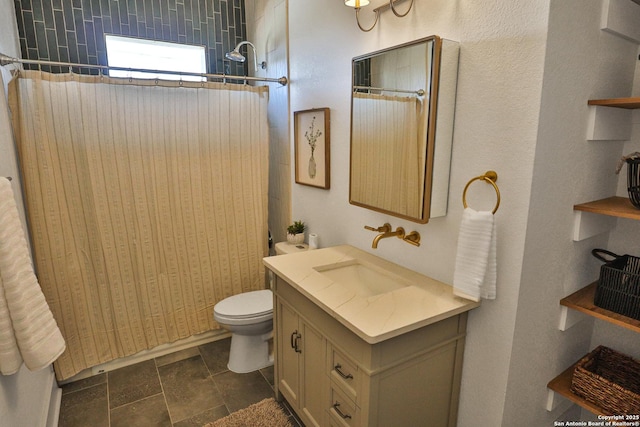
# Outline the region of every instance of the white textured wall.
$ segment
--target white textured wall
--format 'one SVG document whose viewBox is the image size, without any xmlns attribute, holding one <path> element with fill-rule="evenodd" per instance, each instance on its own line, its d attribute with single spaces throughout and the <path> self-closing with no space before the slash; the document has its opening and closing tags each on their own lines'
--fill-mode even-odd
<svg viewBox="0 0 640 427">
<path fill-rule="evenodd" d="M 606 88 L 597 92 L 598 97 L 604 97 L 604 93 L 616 90 L 616 96 L 640 96 L 640 62 L 638 58 L 639 46 L 634 43 L 623 43 L 625 47 L 625 57 L 614 63 L 607 63 L 605 71 L 614 76 L 608 80 L 609 84 L 615 84 L 616 88 Z M 595 325 L 590 347 L 594 348 L 598 345 L 605 345 L 640 360 L 640 340 L 638 334 L 605 322 L 596 322 Z M 634 220 L 619 218 L 615 229 L 610 234 L 609 240 L 605 243 L 605 247 L 618 254 L 629 254 L 640 257 L 640 224 Z M 640 150 L 640 110 L 634 110 L 632 114 L 632 131 L 630 140 L 623 143 L 615 142 L 606 147 L 612 151 L 615 162 L 620 157 Z M 627 167 L 625 164 L 618 178 L 617 195 L 626 197 L 628 195 L 627 188 Z M 629 69 L 635 66 L 632 86 L 629 82 Z M 640 22 L 631 22 L 638 29 Z M 601 265 L 600 261 L 595 261 L 597 269 Z M 622 79 L 619 75 L 620 71 L 624 73 Z M 611 173 L 610 167 L 606 173 Z"/>
<path fill-rule="evenodd" d="M 37 372 L 31 372 L 23 366 L 19 372 L 10 376 L 0 376 L 0 425 L 13 426 L 32 426 L 37 427 L 46 426 L 54 375 L 50 367 Z M 14 191 L 18 194 L 18 202 L 21 202 L 20 189 L 14 145 L 9 120 L 4 89 L 0 87 L 0 176 L 10 176 L 14 177 L 13 186 Z M 0 0 L 0 52 L 10 56 L 20 57 L 13 0 Z M 25 220 L 23 215 L 23 224 Z"/>
<path fill-rule="evenodd" d="M 459 426 L 502 426 L 515 324 L 539 114 L 549 1 L 499 1 L 453 2 L 446 0 L 416 0 L 413 11 L 403 20 L 384 12 L 377 28 L 370 33 L 362 33 L 356 27 L 354 13 L 340 2 L 290 2 L 290 29 L 291 111 L 317 107 L 331 107 L 331 190 L 326 191 L 293 184 L 293 217 L 308 221 L 311 231 L 319 234 L 323 246 L 348 243 L 446 282 L 452 281 L 458 227 L 462 212 L 461 193 L 468 180 L 490 169 L 498 171 L 503 204 L 497 214 L 499 274 L 498 300 L 483 303 L 470 317 L 463 375 Z M 461 48 L 448 215 L 421 225 L 348 205 L 350 99 L 350 66 L 352 57 L 432 34 L 459 41 Z M 365 224 L 378 226 L 385 222 L 422 233 L 422 247 L 416 248 L 395 239 L 383 240 L 376 251 L 370 248 L 374 233 L 362 229 Z M 469 191 L 480 195 L 474 207 L 487 209 L 493 206 L 495 195 L 479 184 Z M 510 419 L 504 425 L 526 425 Z M 367 19 L 368 8 L 362 11 L 363 22 Z"/>
<path fill-rule="evenodd" d="M 15 151 L 8 120 L 6 102 L 6 98 L 4 98 L 4 87 L 0 91 L 2 95 L 0 98 L 0 116 L 0 175 L 5 176 L 14 176 L 17 172 L 17 166 L 15 158 Z M 0 0 L 0 53 L 13 57 L 20 57 L 16 20 L 15 19 L 14 4 L 12 0 Z"/>
<path fill-rule="evenodd" d="M 271 83 L 268 109 L 270 133 L 269 178 L 269 226 L 275 242 L 286 240 L 286 228 L 291 222 L 291 183 L 290 179 L 291 161 L 289 142 L 288 98 L 289 94 L 289 86 L 283 86 L 277 83 Z M 248 39 L 257 47 L 258 62 L 267 61 L 267 69 L 258 71 L 258 75 L 275 78 L 288 76 L 287 49 L 287 0 L 245 0 Z"/>
<path fill-rule="evenodd" d="M 458 426 L 549 426 L 557 417 L 575 421 L 581 412 L 575 407 L 563 415 L 564 405 L 552 412 L 546 412 L 547 382 L 596 345 L 603 344 L 640 358 L 638 335 L 606 323 L 587 319 L 565 332 L 558 331 L 559 299 L 597 279 L 600 263 L 591 258 L 590 249 L 604 246 L 620 253 L 640 254 L 637 221 L 619 219 L 615 231 L 579 242 L 572 242 L 573 204 L 625 193 L 624 176 L 616 177 L 612 171 L 620 155 L 640 150 L 640 113 L 635 110 L 632 140 L 628 142 L 586 142 L 588 99 L 640 94 L 640 71 L 637 66 L 638 45 L 600 30 L 602 8 L 610 2 L 627 7 L 639 7 L 627 0 L 568 0 L 448 2 L 416 0 L 413 12 L 401 21 L 386 11 L 376 29 L 367 34 L 357 31 L 352 11 L 337 2 L 332 5 L 291 1 L 290 10 L 291 111 L 315 107 L 331 107 L 332 189 L 327 191 L 293 185 L 293 216 L 309 222 L 310 230 L 319 234 L 323 246 L 349 243 L 450 284 L 452 280 L 457 234 L 462 208 L 459 197 L 468 179 L 492 168 L 498 172 L 503 201 L 498 212 L 498 300 L 485 302 L 470 314 Z M 348 205 L 350 59 L 355 56 L 432 34 L 461 42 L 461 49 L 448 216 L 419 225 Z M 386 222 L 422 233 L 422 247 L 413 248 L 395 239 L 382 241 L 378 250 L 369 249 L 373 234 L 362 229 L 364 224 L 379 225 Z M 474 208 L 490 208 L 493 203 L 492 191 L 474 185 Z M 621 14 L 620 19 L 632 21 L 634 14 Z M 365 21 L 368 8 L 361 13 Z M 639 23 L 626 22 L 632 28 Z"/>
<path fill-rule="evenodd" d="M 15 16 L 13 1 L 7 0 L 0 0 L 0 21 L 0 53 L 14 57 L 20 57 L 20 53 L 17 32 L 17 26 Z"/>
<path fill-rule="evenodd" d="M 623 143 L 612 141 L 585 141 L 589 111 L 587 99 L 630 96 L 636 59 L 637 46 L 600 29 L 602 0 L 552 0 L 551 5 L 540 116 L 522 275 L 519 292 L 515 334 L 504 415 L 504 420 L 535 419 L 549 423 L 558 414 L 552 413 L 543 418 L 547 395 L 545 388 L 548 381 L 576 361 L 590 350 L 593 320 L 587 320 L 562 333 L 557 328 L 560 299 L 596 280 L 601 263 L 591 256 L 590 251 L 596 247 L 608 247 L 607 233 L 578 242 L 572 242 L 573 205 L 610 196 L 616 194 L 617 178 L 613 171 L 622 151 Z M 610 345 L 622 352 L 619 343 L 609 339 Z M 597 330 L 603 322 L 595 322 Z"/>
</svg>

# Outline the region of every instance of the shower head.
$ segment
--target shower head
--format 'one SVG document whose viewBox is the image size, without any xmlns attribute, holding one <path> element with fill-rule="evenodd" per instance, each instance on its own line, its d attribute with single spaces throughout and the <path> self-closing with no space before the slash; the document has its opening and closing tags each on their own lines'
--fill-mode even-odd
<svg viewBox="0 0 640 427">
<path fill-rule="evenodd" d="M 225 57 L 230 60 L 232 61 L 244 63 L 246 59 L 244 55 L 243 55 L 239 52 L 237 46 L 233 51 L 229 52 L 226 53 Z"/>
<path fill-rule="evenodd" d="M 231 52 L 227 52 L 225 55 L 226 58 L 232 61 L 243 63 L 246 61 L 246 57 L 239 52 L 240 47 L 244 45 L 250 45 L 253 49 L 254 62 L 255 70 L 257 71 L 259 70 L 258 65 L 256 54 L 256 49 L 254 45 L 250 42 L 246 41 L 241 41 Z M 262 69 L 266 69 L 266 62 L 264 61 L 259 64 Z"/>
</svg>

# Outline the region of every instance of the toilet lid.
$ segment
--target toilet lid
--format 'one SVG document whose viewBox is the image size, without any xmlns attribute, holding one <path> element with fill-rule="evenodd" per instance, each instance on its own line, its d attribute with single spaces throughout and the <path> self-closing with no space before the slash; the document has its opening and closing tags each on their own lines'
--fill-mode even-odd
<svg viewBox="0 0 640 427">
<path fill-rule="evenodd" d="M 247 292 L 231 296 L 217 303 L 214 307 L 214 311 L 220 315 L 228 317 L 253 317 L 261 315 L 265 313 L 273 311 L 273 295 L 271 290 L 254 291 Z"/>
</svg>

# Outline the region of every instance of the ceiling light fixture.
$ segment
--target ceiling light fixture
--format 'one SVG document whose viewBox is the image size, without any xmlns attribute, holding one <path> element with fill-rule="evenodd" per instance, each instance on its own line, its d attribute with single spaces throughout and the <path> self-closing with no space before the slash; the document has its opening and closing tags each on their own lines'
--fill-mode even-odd
<svg viewBox="0 0 640 427">
<path fill-rule="evenodd" d="M 405 0 L 389 0 L 389 3 L 378 7 L 373 10 L 375 14 L 375 20 L 372 26 L 367 29 L 363 28 L 360 22 L 359 17 L 360 8 L 369 4 L 369 0 L 345 0 L 344 2 L 346 6 L 355 8 L 357 25 L 361 31 L 368 32 L 372 30 L 376 25 L 379 19 L 380 13 L 381 12 L 390 8 L 396 16 L 401 18 L 405 16 L 409 13 L 413 6 L 414 0 L 411 0 L 410 6 L 405 13 L 400 13 L 395 9 L 394 5 Z"/>
</svg>

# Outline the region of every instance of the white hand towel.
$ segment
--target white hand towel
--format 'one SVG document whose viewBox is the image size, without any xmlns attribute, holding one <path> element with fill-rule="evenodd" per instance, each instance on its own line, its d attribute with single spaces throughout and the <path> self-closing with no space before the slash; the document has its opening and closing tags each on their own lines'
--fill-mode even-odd
<svg viewBox="0 0 640 427">
<path fill-rule="evenodd" d="M 496 227 L 494 214 L 487 211 L 476 211 L 467 207 L 463 213 L 459 234 L 453 282 L 454 294 L 458 296 L 480 302 L 480 298 L 496 299 L 496 272 L 497 268 L 496 257 Z"/>
<path fill-rule="evenodd" d="M 46 301 L 33 270 L 29 251 L 15 201 L 10 182 L 4 178 L 0 178 L 0 286 L 0 323 L 2 327 L 0 335 L 0 373 L 11 374 L 18 370 L 23 360 L 28 369 L 33 371 L 46 367 L 55 361 L 65 351 L 65 342 Z"/>
</svg>

